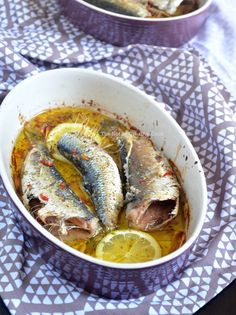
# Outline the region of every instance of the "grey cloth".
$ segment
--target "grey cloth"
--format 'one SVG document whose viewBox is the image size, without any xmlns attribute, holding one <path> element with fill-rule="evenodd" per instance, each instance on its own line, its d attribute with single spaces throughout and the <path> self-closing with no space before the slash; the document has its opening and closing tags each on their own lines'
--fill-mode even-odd
<svg viewBox="0 0 236 315">
<path fill-rule="evenodd" d="M 204 56 L 207 61 L 224 83 L 229 91 L 236 99 L 236 18 L 235 20 L 236 12 L 235 0 L 227 0 L 223 1 L 219 0 L 214 0 L 210 10 L 210 14 L 204 26 L 200 29 L 198 33 L 189 44 L 185 45 L 185 47 L 193 47 L 199 51 Z"/>
<path fill-rule="evenodd" d="M 111 74 L 131 83 L 166 104 L 166 108 L 186 132 L 199 156 L 206 174 L 208 193 L 208 210 L 204 226 L 185 268 L 167 287 L 147 296 L 135 300 L 123 301 L 108 300 L 89 294 L 61 277 L 49 265 L 42 261 L 39 254 L 28 244 L 12 213 L 3 186 L 0 181 L 0 293 L 12 314 L 22 315 L 26 314 L 37 315 L 82 315 L 94 311 L 98 314 L 182 314 L 192 314 L 205 304 L 236 278 L 236 135 L 236 121 L 234 117 L 236 103 L 209 66 L 195 50 L 189 52 L 179 49 L 170 49 L 141 45 L 118 48 L 98 41 L 82 33 L 63 16 L 56 1 L 36 0 L 0 0 L 0 97 L 2 98 L 19 82 L 26 77 L 47 69 L 69 66 L 92 69 Z M 196 47 L 196 38 L 192 45 Z"/>
</svg>

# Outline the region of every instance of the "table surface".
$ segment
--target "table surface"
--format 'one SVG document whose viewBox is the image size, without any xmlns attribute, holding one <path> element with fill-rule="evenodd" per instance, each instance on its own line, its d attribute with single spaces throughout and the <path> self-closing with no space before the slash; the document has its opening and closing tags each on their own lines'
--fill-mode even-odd
<svg viewBox="0 0 236 315">
<path fill-rule="evenodd" d="M 195 315 L 210 315 L 214 314 L 227 315 L 235 315 L 236 313 L 236 280 L 235 280 L 219 294 L 202 308 L 197 312 L 196 311 Z"/>
</svg>

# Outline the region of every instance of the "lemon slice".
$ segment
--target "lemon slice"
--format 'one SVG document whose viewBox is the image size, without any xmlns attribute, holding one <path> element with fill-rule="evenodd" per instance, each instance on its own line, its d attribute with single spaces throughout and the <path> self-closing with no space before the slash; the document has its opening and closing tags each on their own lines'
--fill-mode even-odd
<svg viewBox="0 0 236 315">
<path fill-rule="evenodd" d="M 63 123 L 58 125 L 50 131 L 47 137 L 46 142 L 47 147 L 55 159 L 65 162 L 68 162 L 59 152 L 57 148 L 57 144 L 60 139 L 65 133 L 76 132 L 81 135 L 92 139 L 100 146 L 102 142 L 102 138 L 97 131 L 97 128 L 91 128 L 84 124 L 76 123 Z"/>
<path fill-rule="evenodd" d="M 96 257 L 105 260 L 120 263 L 136 263 L 148 261 L 156 259 L 161 257 L 161 247 L 153 237 L 148 234 L 144 232 L 128 229 L 126 230 L 119 230 L 113 231 L 106 235 L 98 244 L 96 250 Z"/>
</svg>

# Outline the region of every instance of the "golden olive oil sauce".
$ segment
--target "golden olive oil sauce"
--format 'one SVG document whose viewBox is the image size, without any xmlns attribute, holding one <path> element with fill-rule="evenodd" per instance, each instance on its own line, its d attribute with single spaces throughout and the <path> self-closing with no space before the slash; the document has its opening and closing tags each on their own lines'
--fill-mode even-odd
<svg viewBox="0 0 236 315">
<path fill-rule="evenodd" d="M 12 154 L 12 174 L 15 187 L 17 193 L 20 198 L 22 197 L 21 186 L 21 173 L 25 157 L 32 147 L 33 144 L 46 139 L 48 133 L 57 125 L 63 123 L 76 123 L 85 124 L 90 127 L 99 131 L 102 125 L 110 124 L 123 131 L 131 129 L 117 120 L 104 115 L 99 111 L 97 112 L 87 108 L 69 107 L 65 107 L 48 110 L 34 117 L 29 121 L 25 123 L 15 142 Z M 180 247 L 185 242 L 188 225 L 189 215 L 189 207 L 183 190 L 181 190 L 180 197 L 180 206 L 178 216 L 167 225 L 160 230 L 147 233 L 154 237 L 160 245 L 162 249 L 162 256 L 164 256 Z M 80 197 L 82 201 L 88 205 L 91 211 L 95 211 L 93 204 L 89 196 L 83 189 L 81 176 L 72 165 L 66 163 L 61 161 L 55 160 L 55 166 L 75 193 Z M 95 255 L 96 246 L 101 239 L 107 233 L 105 229 L 93 238 L 87 241 L 80 241 L 74 240 L 67 244 L 74 248 L 94 257 Z M 115 161 L 119 164 L 118 149 L 110 137 L 110 145 L 105 145 L 105 149 L 111 154 Z M 125 208 L 120 213 L 118 225 L 117 229 L 128 229 L 128 224 L 125 215 Z M 30 133 L 30 139 L 26 136 Z"/>
</svg>

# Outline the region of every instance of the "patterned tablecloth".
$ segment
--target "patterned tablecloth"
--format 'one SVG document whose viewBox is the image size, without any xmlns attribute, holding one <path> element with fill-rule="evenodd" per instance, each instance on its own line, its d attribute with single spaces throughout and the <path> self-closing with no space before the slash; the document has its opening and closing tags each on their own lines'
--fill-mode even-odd
<svg viewBox="0 0 236 315">
<path fill-rule="evenodd" d="M 118 48 L 98 41 L 80 32 L 61 14 L 56 1 L 36 0 L 0 0 L 0 91 L 1 99 L 17 83 L 26 77 L 43 70 L 66 66 L 86 68 L 111 74 L 133 84 L 166 104 L 168 109 L 188 135 L 200 158 L 206 174 L 209 200 L 208 210 L 204 226 L 185 269 L 176 279 L 166 287 L 148 296 L 133 300 L 123 301 L 107 300 L 87 293 L 60 277 L 39 255 L 26 241 L 10 209 L 4 189 L 0 181 L 0 293 L 12 314 L 53 315 L 76 315 L 88 314 L 94 310 L 98 314 L 182 314 L 192 314 L 217 294 L 236 277 L 236 136 L 235 101 L 209 66 L 195 50 L 189 52 L 177 49 L 170 49 L 139 45 Z M 225 84 L 230 81 L 228 77 L 235 74 L 233 69 L 223 68 L 218 65 L 215 70 L 221 74 Z M 197 48 L 212 61 L 202 39 L 201 44 L 198 37 L 191 42 L 191 47 Z M 216 2 L 212 10 L 220 11 Z M 210 23 L 215 23 L 211 18 Z M 211 40 L 208 45 L 213 45 Z M 231 55 L 236 52 L 232 50 Z"/>
</svg>

